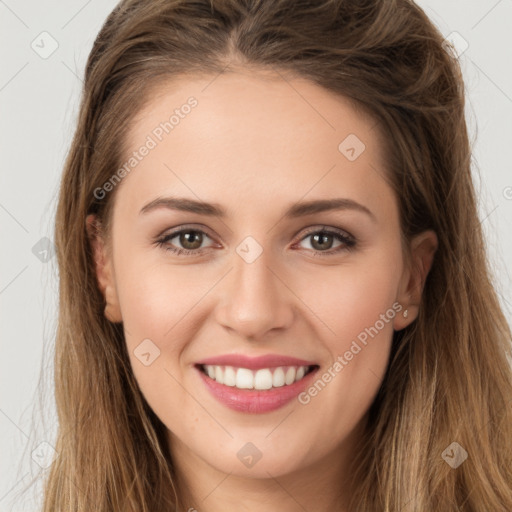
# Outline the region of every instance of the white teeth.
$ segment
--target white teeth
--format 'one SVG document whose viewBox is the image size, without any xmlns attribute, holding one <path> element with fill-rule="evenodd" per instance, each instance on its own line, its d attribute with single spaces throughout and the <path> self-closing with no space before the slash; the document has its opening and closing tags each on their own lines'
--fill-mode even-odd
<svg viewBox="0 0 512 512">
<path fill-rule="evenodd" d="M 272 386 L 275 387 L 280 387 L 284 386 L 285 382 L 285 376 L 283 368 L 279 367 L 280 368 L 275 369 L 272 380 Z"/>
<path fill-rule="evenodd" d="M 296 371 L 295 367 L 289 367 L 286 372 L 285 379 L 285 384 L 288 385 L 292 384 L 295 381 Z"/>
<path fill-rule="evenodd" d="M 254 376 L 252 371 L 248 369 L 242 368 L 238 368 L 236 375 L 236 382 L 235 387 L 242 389 L 254 389 Z"/>
<path fill-rule="evenodd" d="M 249 389 L 266 390 L 292 384 L 297 381 L 303 378 L 308 370 L 308 366 L 289 366 L 273 368 L 265 368 L 254 371 L 246 368 L 237 368 L 230 366 L 204 365 L 204 369 L 206 374 L 211 378 L 224 385 L 241 389 Z"/>
<path fill-rule="evenodd" d="M 268 369 L 261 369 L 256 372 L 254 380 L 254 388 L 260 390 L 270 389 L 272 386 L 272 372 Z"/>
<path fill-rule="evenodd" d="M 232 387 L 236 385 L 236 373 L 233 367 L 225 367 L 224 374 L 224 379 L 223 384 Z"/>
<path fill-rule="evenodd" d="M 220 383 L 224 383 L 222 367 L 216 366 L 215 369 L 215 380 Z"/>
</svg>

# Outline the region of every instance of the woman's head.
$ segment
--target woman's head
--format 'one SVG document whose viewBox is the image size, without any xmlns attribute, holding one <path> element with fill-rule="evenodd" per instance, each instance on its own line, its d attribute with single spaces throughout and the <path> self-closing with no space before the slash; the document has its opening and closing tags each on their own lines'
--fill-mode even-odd
<svg viewBox="0 0 512 512">
<path fill-rule="evenodd" d="M 73 503 L 98 501 L 95 489 L 106 485 L 109 502 L 130 509 L 153 509 L 176 501 L 169 487 L 192 467 L 258 479 L 308 473 L 353 477 L 353 507 L 412 507 L 412 498 L 425 507 L 455 497 L 456 482 L 473 479 L 467 464 L 457 477 L 435 459 L 424 467 L 420 461 L 438 456 L 454 439 L 471 451 L 474 442 L 459 420 L 480 400 L 452 409 L 463 397 L 463 374 L 503 363 L 498 351 L 507 331 L 489 283 L 470 173 L 462 81 L 456 61 L 443 49 L 441 36 L 414 3 L 404 2 L 235 2 L 122 2 L 108 19 L 96 41 L 87 64 L 81 114 L 63 178 L 58 214 L 56 239 L 61 275 L 61 313 L 57 346 L 57 400 L 61 422 L 60 454 L 53 472 L 72 463 L 83 468 L 84 488 Z M 259 367 L 307 366 L 311 371 L 298 398 L 276 407 L 273 400 L 245 401 L 238 392 L 211 391 L 205 360 L 230 355 L 279 355 L 298 358 L 304 363 L 267 361 Z M 494 338 L 488 358 L 476 365 L 470 353 L 485 342 L 485 331 Z M 246 361 L 217 362 L 216 380 L 230 379 L 219 367 L 244 367 Z M 333 210 L 317 203 L 342 198 Z M 495 317 L 482 315 L 488 305 L 496 307 Z M 255 376 L 265 388 L 269 371 Z M 260 458 L 256 463 L 243 463 L 246 456 Z M 413 454 L 407 462 L 396 451 Z M 480 377 L 469 375 L 475 390 Z M 434 499 L 427 484 L 434 478 Z M 493 390 L 494 407 L 502 400 Z M 53 486 L 54 508 L 59 490 Z M 178 256 L 176 248 L 192 251 Z M 479 412 L 477 422 L 491 413 Z M 94 458 L 100 452 L 109 463 Z M 459 355 L 461 368 L 452 368 Z"/>
<path fill-rule="evenodd" d="M 375 125 L 342 99 L 315 85 L 295 79 L 261 77 L 255 70 L 220 75 L 215 78 L 190 79 L 162 87 L 133 123 L 126 143 L 129 154 L 137 152 L 149 135 L 157 144 L 117 186 L 107 243 L 94 239 L 100 287 L 108 298 L 107 313 L 110 320 L 122 323 L 134 374 L 149 405 L 171 432 L 172 442 L 228 473 L 266 477 L 268 471 L 277 477 L 311 466 L 337 449 L 340 461 L 363 427 L 356 428 L 375 397 L 386 369 L 394 327 L 398 331 L 416 319 L 424 276 L 404 261 L 398 206 L 394 192 L 383 175 L 387 174 Z M 292 391 L 281 386 L 246 400 L 247 392 L 230 389 L 229 405 L 214 398 L 203 381 L 200 365 L 210 358 L 236 355 L 297 357 L 313 367 L 310 384 L 330 369 L 335 377 L 313 401 L 307 392 L 285 404 L 274 394 Z M 416 264 L 429 269 L 436 246 L 435 233 L 427 231 L 414 238 L 414 250 L 407 246 Z M 153 134 L 166 115 L 187 102 L 188 95 L 197 98 L 197 106 L 160 141 Z M 263 380 L 296 365 L 291 361 L 266 361 L 254 368 Z M 241 465 L 236 454 L 249 441 L 263 453 L 255 468 Z M 216 362 L 219 369 L 229 365 L 241 380 L 245 363 Z M 158 353 L 156 360 L 141 361 L 141 353 Z M 357 357 L 344 361 L 344 354 L 352 348 Z M 292 410 L 293 416 L 275 428 Z M 408 309 L 407 320 L 400 312 Z"/>
</svg>

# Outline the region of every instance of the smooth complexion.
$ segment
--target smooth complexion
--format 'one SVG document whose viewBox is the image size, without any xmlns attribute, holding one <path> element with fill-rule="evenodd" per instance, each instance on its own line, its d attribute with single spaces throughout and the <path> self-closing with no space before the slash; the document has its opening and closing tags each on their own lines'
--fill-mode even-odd
<svg viewBox="0 0 512 512">
<path fill-rule="evenodd" d="M 117 186 L 111 228 L 107 242 L 93 235 L 91 215 L 87 224 L 94 245 L 99 285 L 107 300 L 106 316 L 123 325 L 134 374 L 149 405 L 168 428 L 171 453 L 185 490 L 186 505 L 201 511 L 262 510 L 283 512 L 301 510 L 343 510 L 350 490 L 343 485 L 358 454 L 358 446 L 368 410 L 382 382 L 389 359 L 393 332 L 415 321 L 425 280 L 438 244 L 435 233 L 427 230 L 404 248 L 401 242 L 397 199 L 385 178 L 382 142 L 376 122 L 353 108 L 347 100 L 303 79 L 239 70 L 214 77 L 184 77 L 158 88 L 132 124 L 126 154 L 140 146 L 156 126 L 192 95 L 199 103 Z M 254 357 L 273 353 L 317 362 L 319 375 L 346 351 L 360 332 L 371 326 L 397 302 L 409 311 L 406 319 L 399 312 L 338 375 L 305 406 L 295 400 L 267 413 L 247 413 L 228 408 L 212 395 L 195 365 L 199 360 L 230 354 Z M 284 215 L 297 202 L 347 198 L 365 207 L 320 211 L 293 218 Z M 156 200 L 172 197 L 212 203 L 225 213 L 221 216 L 175 210 L 164 205 L 144 208 Z M 352 162 L 337 147 L 349 134 L 355 134 L 367 148 Z M 241 242 L 250 235 L 262 249 L 262 254 L 249 264 L 236 252 Z M 159 348 L 161 354 L 147 367 L 133 353 L 146 338 Z M 249 468 L 236 455 L 249 442 L 259 449 L 261 459 Z M 204 232 L 200 235 L 166 236 L 182 228 Z M 403 250 L 410 251 L 412 265 L 406 264 Z M 191 254 L 175 254 L 171 249 L 190 249 Z M 326 231 L 334 234 L 323 239 L 313 236 Z"/>
</svg>

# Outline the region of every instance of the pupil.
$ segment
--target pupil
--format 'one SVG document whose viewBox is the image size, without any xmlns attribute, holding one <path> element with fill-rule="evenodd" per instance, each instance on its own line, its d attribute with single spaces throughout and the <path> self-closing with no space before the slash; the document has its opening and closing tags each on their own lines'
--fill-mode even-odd
<svg viewBox="0 0 512 512">
<path fill-rule="evenodd" d="M 313 236 L 314 242 L 313 241 L 313 246 L 318 245 L 320 249 L 325 248 L 329 248 L 332 244 L 332 239 L 330 244 L 325 245 L 325 241 L 331 237 L 331 235 L 327 234 L 317 234 Z M 320 243 L 318 243 L 318 239 L 320 239 Z"/>
<path fill-rule="evenodd" d="M 180 242 L 182 246 L 188 249 L 196 249 L 200 247 L 202 242 L 202 234 L 195 231 L 190 232 L 182 233 L 180 237 Z M 190 240 L 196 238 L 195 242 Z"/>
</svg>

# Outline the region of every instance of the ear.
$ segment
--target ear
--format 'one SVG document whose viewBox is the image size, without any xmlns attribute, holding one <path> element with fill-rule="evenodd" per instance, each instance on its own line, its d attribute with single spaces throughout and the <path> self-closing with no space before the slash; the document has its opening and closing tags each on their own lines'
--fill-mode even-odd
<svg viewBox="0 0 512 512">
<path fill-rule="evenodd" d="M 410 257 L 407 265 L 404 271 L 400 282 L 397 300 L 403 307 L 399 315 L 395 316 L 394 323 L 394 330 L 402 330 L 417 318 L 423 291 L 427 276 L 431 268 L 435 253 L 438 247 L 438 239 L 436 234 L 433 230 L 428 230 L 418 235 L 412 239 L 410 246 Z M 405 310 L 407 310 L 407 317 L 402 316 Z"/>
<path fill-rule="evenodd" d="M 100 222 L 94 214 L 91 214 L 86 217 L 86 229 L 91 246 L 93 249 L 94 261 L 98 286 L 104 297 L 106 304 L 104 313 L 106 318 L 113 323 L 117 323 L 122 322 L 122 318 L 119 305 L 113 270 L 112 258 L 107 249 Z"/>
</svg>

